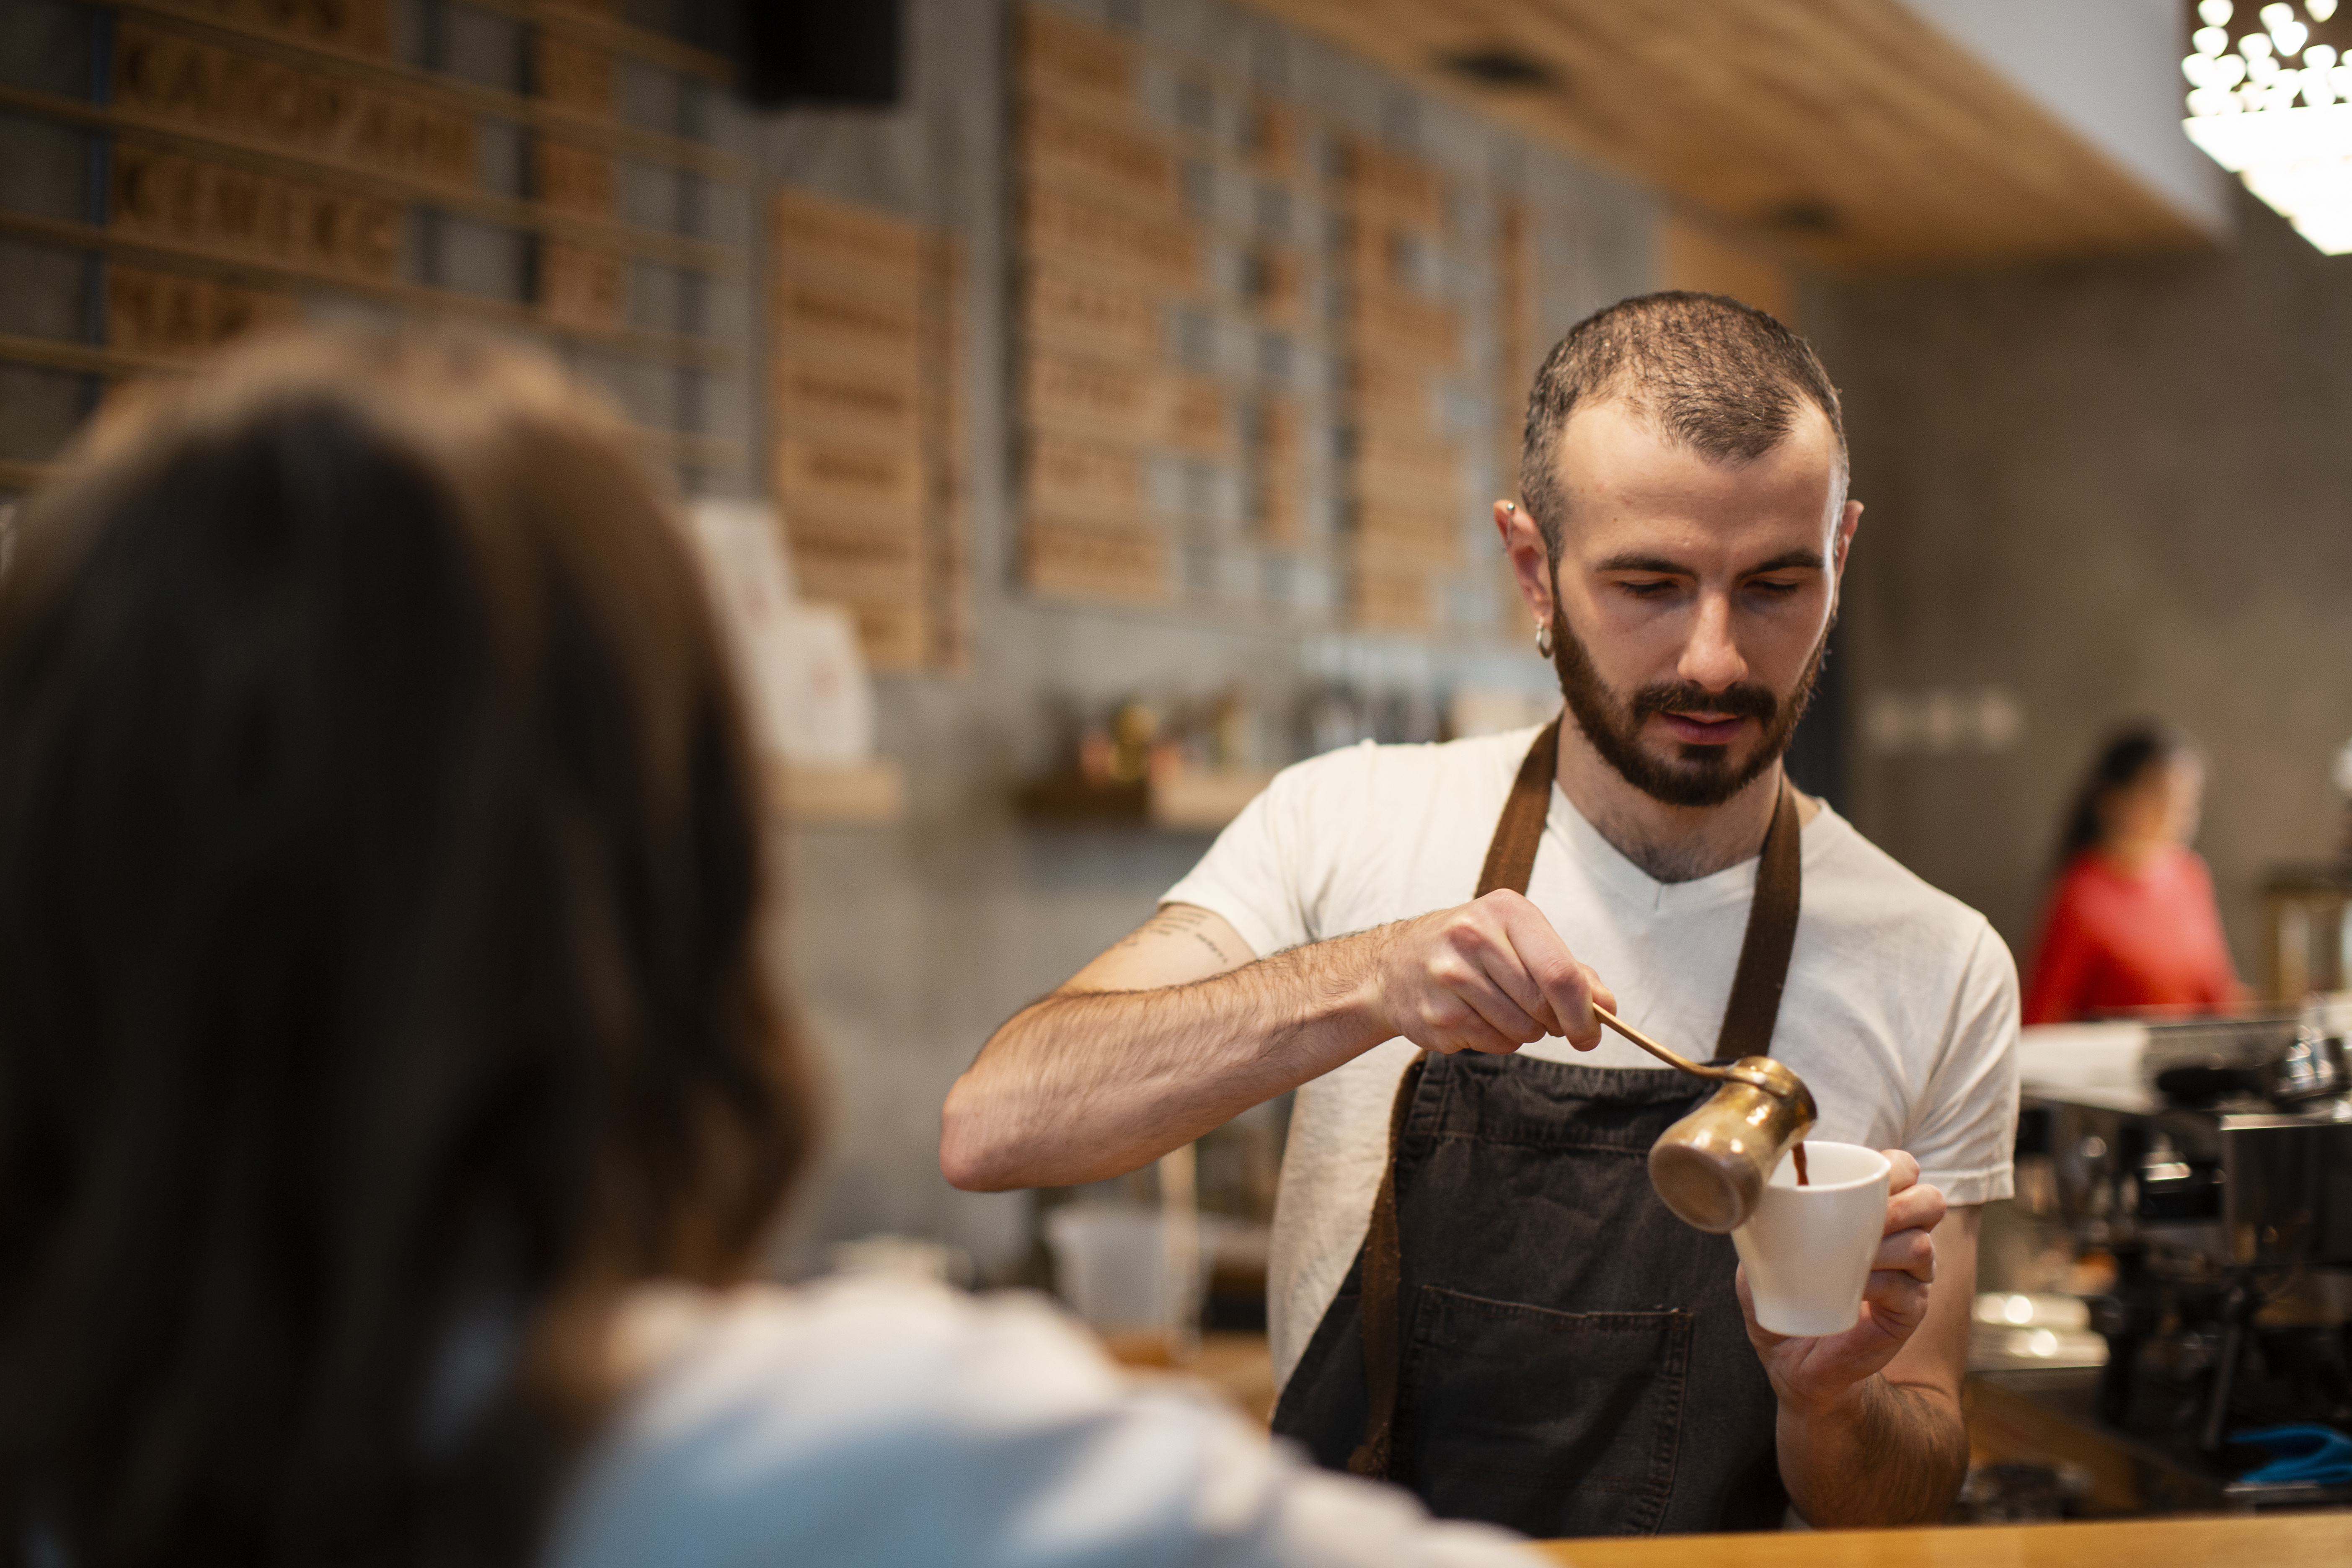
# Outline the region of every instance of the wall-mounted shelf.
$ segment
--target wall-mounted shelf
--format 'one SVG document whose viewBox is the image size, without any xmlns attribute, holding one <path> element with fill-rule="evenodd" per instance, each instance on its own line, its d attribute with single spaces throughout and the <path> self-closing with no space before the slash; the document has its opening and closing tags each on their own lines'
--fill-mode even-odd
<svg viewBox="0 0 2352 1568">
<path fill-rule="evenodd" d="M 770 807 L 789 826 L 880 825 L 898 820 L 905 811 L 906 791 L 903 771 L 895 761 L 881 757 L 859 764 L 821 767 L 771 762 L 766 766 Z"/>
<path fill-rule="evenodd" d="M 1026 820 L 1048 824 L 1124 826 L 1178 832 L 1213 832 L 1222 828 L 1266 786 L 1274 775 L 1271 770 L 1180 770 L 1151 780 L 1099 783 L 1067 774 L 1032 781 L 1015 792 L 1015 811 Z"/>
</svg>

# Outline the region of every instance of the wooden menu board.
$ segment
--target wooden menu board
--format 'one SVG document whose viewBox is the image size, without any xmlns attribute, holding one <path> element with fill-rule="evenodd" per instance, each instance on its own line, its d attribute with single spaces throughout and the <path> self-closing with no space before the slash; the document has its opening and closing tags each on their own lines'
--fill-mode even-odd
<svg viewBox="0 0 2352 1568">
<path fill-rule="evenodd" d="M 322 183 L 274 177 L 208 160 L 125 145 L 113 155 L 110 226 L 131 237 L 184 245 L 215 255 L 250 258 L 315 277 L 387 281 L 396 276 L 404 216 L 395 202 L 342 192 Z"/>
<path fill-rule="evenodd" d="M 1014 64 L 1016 418 L 1020 435 L 1022 583 L 1041 595 L 1328 620 L 1339 579 L 1323 468 L 1331 449 L 1322 372 L 1329 361 L 1325 318 L 1308 305 L 1318 255 L 1305 240 L 1313 180 L 1288 108 L 1184 58 L 1103 28 L 1046 4 L 1020 10 Z"/>
<path fill-rule="evenodd" d="M 956 258 L 944 237 L 877 211 L 786 187 L 773 198 L 772 256 L 773 484 L 801 590 L 808 597 L 842 603 L 853 609 L 867 661 L 877 669 L 957 668 L 966 658 L 965 552 L 956 457 L 961 437 Z"/>
<path fill-rule="evenodd" d="M 1014 396 L 1022 439 L 1023 505 L 1019 556 L 1024 585 L 1052 595 L 1150 602 L 1171 597 L 1175 585 L 1169 540 L 1151 517 L 1148 453 L 1177 423 L 1178 388 L 1161 363 L 1163 298 L 1199 282 L 1202 249 L 1181 211 L 1176 148 L 1141 116 L 1135 51 L 1128 42 L 1039 5 L 1020 12 L 1013 110 L 1020 191 L 1014 226 L 1020 331 Z"/>
<path fill-rule="evenodd" d="M 1261 8 L 1200 0 L 1178 8 L 1087 0 L 1028 0 L 1014 12 L 1011 51 L 1013 387 L 1017 431 L 1022 581 L 1037 593 L 1253 616 L 1273 624 L 1519 643 L 1526 616 L 1491 542 L 1490 504 L 1515 496 L 1519 423 L 1532 374 L 1556 336 L 1599 304 L 1655 285 L 1650 200 L 1268 19 Z"/>
<path fill-rule="evenodd" d="M 1443 608 L 1433 590 L 1460 563 L 1465 498 L 1458 442 L 1444 430 L 1438 414 L 1446 381 L 1464 368 L 1464 327 L 1457 309 L 1433 297 L 1433 278 L 1445 246 L 1447 183 L 1438 170 L 1359 135 L 1343 144 L 1348 220 L 1345 261 L 1349 312 L 1349 411 L 1354 437 L 1355 608 L 1359 624 L 1380 630 L 1425 632 L 1443 625 Z"/>
<path fill-rule="evenodd" d="M 1465 548 L 1486 504 L 1475 491 L 1496 474 L 1498 388 L 1518 373 L 1492 352 L 1501 284 L 1486 174 L 1409 150 L 1413 137 L 1348 120 L 1328 92 L 1313 104 L 1292 94 L 1280 72 L 1242 71 L 1153 36 L 1106 27 L 1049 0 L 1034 0 L 1018 13 L 1013 68 L 1015 400 L 1020 434 L 1024 582 L 1043 594 L 1251 613 L 1283 623 L 1421 634 L 1491 628 L 1498 613 L 1493 562 Z M 1514 426 L 1523 387 L 1511 388 L 1503 422 Z"/>
<path fill-rule="evenodd" d="M 742 168 L 713 146 L 633 123 L 622 111 L 622 81 L 632 72 L 723 79 L 727 65 L 625 25 L 598 0 L 466 0 L 469 37 L 503 28 L 517 66 L 510 87 L 488 86 L 479 60 L 464 70 L 431 53 L 436 29 L 395 29 L 393 0 L 288 5 L 279 0 L 127 0 L 88 6 L 100 80 L 15 82 L 0 89 L 6 110 L 85 133 L 83 221 L 0 206 L 0 236 L 84 254 L 93 299 L 81 341 L 0 340 L 0 357 L 55 366 L 72 362 L 102 378 L 137 374 L 268 322 L 300 318 L 315 298 L 356 297 L 406 317 L 475 319 L 587 350 L 626 404 L 629 386 L 653 384 L 625 363 L 649 361 L 675 383 L 732 375 L 742 353 L 672 304 L 748 271 L 743 247 L 631 220 L 619 199 L 625 182 L 690 181 L 698 200 L 743 188 Z M 650 401 L 642 417 L 650 444 L 688 470 L 688 483 L 748 468 L 743 442 L 674 423 L 719 403 L 699 389 Z M 453 272 L 438 236 L 462 224 L 467 244 Z M 686 288 L 661 271 L 695 277 Z"/>
<path fill-rule="evenodd" d="M 256 51 L 241 38 L 187 28 L 169 7 L 154 17 L 130 11 L 113 27 L 111 107 L 137 125 L 201 133 L 225 153 L 151 150 L 131 140 L 115 150 L 110 225 L 125 232 L 268 262 L 321 279 L 391 280 L 396 278 L 411 204 L 383 192 L 354 192 L 334 175 L 347 170 L 406 184 L 425 197 L 477 185 L 479 153 L 476 117 L 425 89 L 380 85 L 352 74 L 339 58 L 305 61 Z M 620 328 L 628 319 L 628 264 L 620 250 L 568 235 L 538 237 L 528 270 L 528 298 L 550 326 L 587 330 Z M 557 137 L 532 135 L 527 140 L 527 200 L 557 212 L 610 218 L 620 177 L 613 154 Z M 610 52 L 547 29 L 529 31 L 527 58 L 532 96 L 581 115 L 612 117 L 616 64 Z M 342 47 L 382 52 L 389 36 L 362 5 L 336 28 Z M 236 154 L 296 148 L 325 178 L 305 178 L 254 168 Z M 314 8 L 219 5 L 208 10 L 235 18 L 248 9 L 253 28 L 299 26 Z M 314 17 L 313 31 L 338 19 Z"/>
<path fill-rule="evenodd" d="M 1494 400 L 1496 412 L 1493 458 L 1499 499 L 1523 500 L 1518 481 L 1524 411 L 1537 374 L 1558 334 L 1549 331 L 1535 284 L 1538 263 L 1530 203 L 1516 195 L 1499 203 L 1495 229 L 1496 282 L 1495 303 L 1496 333 Z M 1532 622 L 1507 556 L 1496 561 L 1492 582 L 1497 624 L 1509 635 L 1532 636 Z"/>
<path fill-rule="evenodd" d="M 463 185 L 474 181 L 477 159 L 476 121 L 456 108 L 353 80 L 347 75 L 252 53 L 235 46 L 189 36 L 135 15 L 125 15 L 113 27 L 112 105 L 152 123 L 181 125 L 262 144 L 293 145 L 369 170 Z"/>
<path fill-rule="evenodd" d="M 300 302 L 290 295 L 265 291 L 168 271 L 116 265 L 106 275 L 106 333 L 110 347 L 139 355 L 175 355 L 200 353 L 259 326 L 285 323 L 299 318 Z"/>
</svg>

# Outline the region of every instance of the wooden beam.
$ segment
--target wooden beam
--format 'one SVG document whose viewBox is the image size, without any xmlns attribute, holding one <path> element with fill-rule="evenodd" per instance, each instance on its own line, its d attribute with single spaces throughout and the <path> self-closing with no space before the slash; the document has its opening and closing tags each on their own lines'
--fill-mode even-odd
<svg viewBox="0 0 2352 1568">
<path fill-rule="evenodd" d="M 1689 201 L 1718 219 L 1769 232 L 1811 261 L 1839 268 L 1888 268 L 2192 247 L 2210 243 L 2200 229 L 1896 0 L 1249 0 L 1255 6 L 1532 136 Z M 1452 63 L 1485 55 L 1527 62 L 1537 80 L 1490 86 Z"/>
</svg>

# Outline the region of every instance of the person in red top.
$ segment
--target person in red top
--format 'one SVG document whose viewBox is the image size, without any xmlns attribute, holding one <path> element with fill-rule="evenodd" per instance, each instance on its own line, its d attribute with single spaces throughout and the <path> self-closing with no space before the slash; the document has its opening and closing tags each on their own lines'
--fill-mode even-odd
<svg viewBox="0 0 2352 1568">
<path fill-rule="evenodd" d="M 2116 1012 L 2217 1013 L 2238 1004 L 2242 994 L 2221 931 L 2209 868 L 2189 845 L 2199 823 L 2203 781 L 2202 762 L 2183 736 L 2155 726 L 2135 726 L 2117 734 L 2104 749 L 2076 798 L 2061 847 L 2058 875 L 2032 966 L 2021 1014 L 2026 1025 L 2064 1022 Z"/>
</svg>

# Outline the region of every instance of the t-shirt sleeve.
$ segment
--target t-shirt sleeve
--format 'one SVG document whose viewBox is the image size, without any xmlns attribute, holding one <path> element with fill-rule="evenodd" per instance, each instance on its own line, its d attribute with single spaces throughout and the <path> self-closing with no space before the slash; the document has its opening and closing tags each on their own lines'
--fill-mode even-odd
<svg viewBox="0 0 2352 1568">
<path fill-rule="evenodd" d="M 2004 942 L 1981 921 L 1954 996 L 1943 1049 L 1921 1102 L 1924 1113 L 1905 1146 L 1920 1162 L 1923 1181 L 1937 1186 L 1950 1204 L 1969 1205 L 2012 1196 L 2012 1167 L 2018 1103 L 2017 1044 L 2020 1011 L 2015 967 Z"/>
<path fill-rule="evenodd" d="M 1317 916 L 1339 848 L 1333 840 L 1343 816 L 1332 796 L 1347 793 L 1350 776 L 1361 770 L 1370 752 L 1350 747 L 1283 770 L 1221 833 L 1202 860 L 1161 897 L 1161 903 L 1182 902 L 1207 909 L 1225 919 L 1261 958 L 1324 937 Z"/>
<path fill-rule="evenodd" d="M 914 1287 L 865 1285 L 771 1310 L 732 1308 L 627 1404 L 619 1431 L 577 1480 L 546 1557 L 548 1568 L 620 1568 L 652 1561 L 684 1568 L 764 1568 L 778 1563 L 968 1565 L 971 1568 L 1272 1568 L 1279 1563 L 1330 1568 L 1537 1568 L 1542 1560 L 1501 1531 L 1435 1521 L 1405 1492 L 1317 1469 L 1226 1408 L 1180 1384 L 1130 1383 L 1061 1314 L 1031 1297 L 971 1300 Z"/>
</svg>

